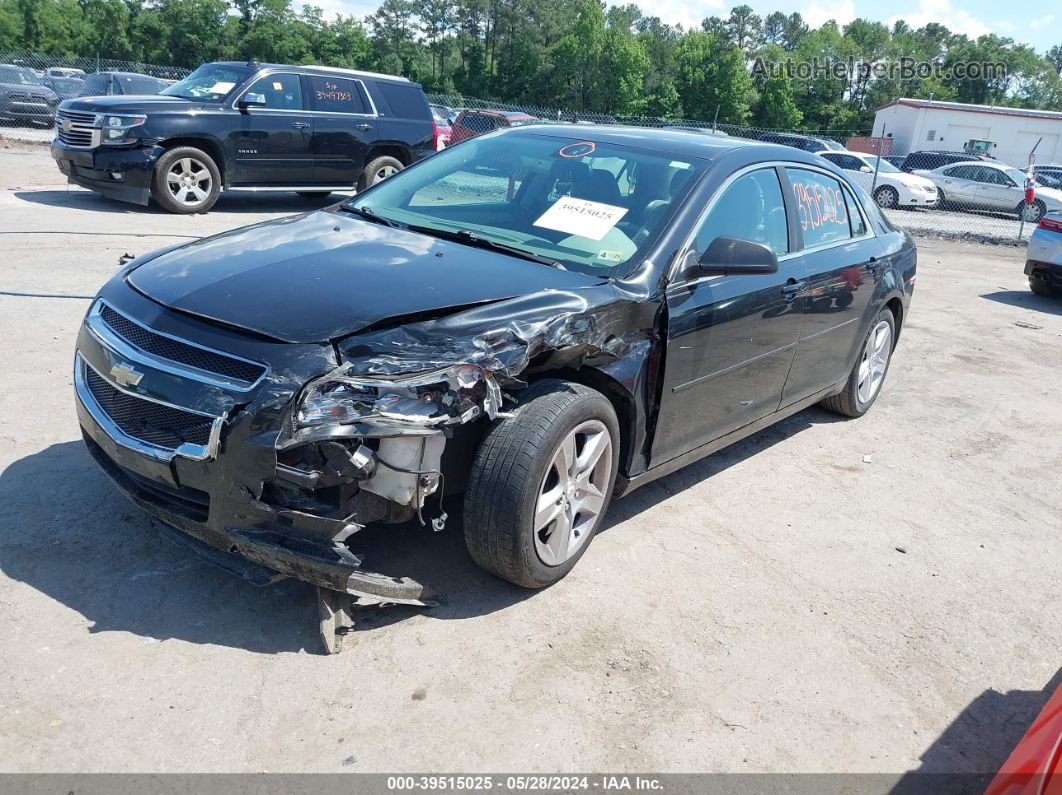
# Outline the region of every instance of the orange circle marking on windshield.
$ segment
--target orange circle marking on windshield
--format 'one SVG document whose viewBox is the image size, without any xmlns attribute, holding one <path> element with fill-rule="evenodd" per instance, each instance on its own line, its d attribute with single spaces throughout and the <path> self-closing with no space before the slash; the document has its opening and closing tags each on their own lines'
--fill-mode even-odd
<svg viewBox="0 0 1062 795">
<path fill-rule="evenodd" d="M 596 147 L 595 143 L 587 141 L 583 141 L 567 145 L 561 148 L 558 152 L 560 156 L 568 158 L 581 158 L 593 153 Z"/>
</svg>

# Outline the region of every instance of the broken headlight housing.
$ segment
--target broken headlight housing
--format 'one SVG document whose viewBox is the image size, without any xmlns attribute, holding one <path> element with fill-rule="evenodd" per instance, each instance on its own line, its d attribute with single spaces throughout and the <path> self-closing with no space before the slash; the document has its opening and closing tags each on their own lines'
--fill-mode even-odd
<svg viewBox="0 0 1062 795">
<path fill-rule="evenodd" d="M 465 423 L 485 413 L 492 418 L 500 413 L 502 396 L 500 388 L 489 372 L 475 365 L 459 364 L 448 368 L 385 379 L 346 375 L 343 368 L 309 383 L 292 416 L 294 430 L 359 423 L 385 425 L 432 427 Z"/>
</svg>

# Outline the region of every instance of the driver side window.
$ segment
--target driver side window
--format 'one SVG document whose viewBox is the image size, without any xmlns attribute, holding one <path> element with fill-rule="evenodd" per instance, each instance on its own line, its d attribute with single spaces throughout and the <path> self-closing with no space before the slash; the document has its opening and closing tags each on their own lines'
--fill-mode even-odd
<svg viewBox="0 0 1062 795">
<path fill-rule="evenodd" d="M 262 109 L 285 110 L 303 110 L 300 76 L 292 74 L 272 74 L 259 79 L 245 93 L 261 94 L 265 99 L 265 106 L 256 106 Z"/>
<path fill-rule="evenodd" d="M 771 248 L 778 256 L 789 252 L 788 227 L 782 191 L 777 175 L 773 168 L 764 168 L 741 176 L 724 190 L 696 233 L 694 246 L 698 253 L 703 253 L 717 237 L 726 237 L 740 239 L 764 244 Z"/>
</svg>

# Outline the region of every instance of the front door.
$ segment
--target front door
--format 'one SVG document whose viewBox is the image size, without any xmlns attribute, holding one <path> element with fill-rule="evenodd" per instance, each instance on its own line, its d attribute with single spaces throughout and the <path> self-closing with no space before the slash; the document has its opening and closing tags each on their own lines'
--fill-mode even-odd
<svg viewBox="0 0 1062 795">
<path fill-rule="evenodd" d="M 652 451 L 652 465 L 662 463 L 764 417 L 777 409 L 800 333 L 806 284 L 794 267 L 785 205 L 778 171 L 772 167 L 761 167 L 738 175 L 716 193 L 685 257 L 695 259 L 718 237 L 740 238 L 769 245 L 781 260 L 776 274 L 708 276 L 675 282 L 667 292 L 668 332 L 662 401 Z"/>
<path fill-rule="evenodd" d="M 986 205 L 999 210 L 1015 210 L 1024 199 L 1024 190 L 1007 174 L 997 169 L 981 166 L 980 168 L 982 184 L 981 189 L 984 196 Z"/>
<path fill-rule="evenodd" d="M 315 122 L 312 146 L 315 185 L 354 187 L 368 153 L 368 142 L 372 140 L 377 120 L 371 109 L 363 87 L 358 80 L 337 77 L 308 76 L 311 100 L 314 104 Z"/>
<path fill-rule="evenodd" d="M 868 226 L 868 221 L 851 191 L 832 175 L 804 167 L 788 167 L 786 171 L 798 209 L 803 247 L 793 266 L 809 283 L 804 299 L 804 320 L 793 364 L 783 392 L 782 406 L 792 404 L 844 379 L 850 367 L 863 331 L 867 326 L 877 283 L 884 271 L 883 248 Z"/>
<path fill-rule="evenodd" d="M 313 162 L 310 149 L 313 132 L 313 118 L 305 109 L 300 75 L 287 73 L 275 73 L 264 76 L 253 83 L 243 94 L 258 94 L 265 98 L 265 105 L 241 107 L 238 121 L 229 134 L 236 168 L 230 182 L 234 186 L 300 186 L 313 184 Z"/>
</svg>

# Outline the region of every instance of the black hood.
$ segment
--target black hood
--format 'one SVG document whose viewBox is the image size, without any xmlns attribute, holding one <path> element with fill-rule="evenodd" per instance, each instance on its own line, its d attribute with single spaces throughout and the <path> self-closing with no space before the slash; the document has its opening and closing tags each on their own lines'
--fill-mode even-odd
<svg viewBox="0 0 1062 795">
<path fill-rule="evenodd" d="M 8 83 L 0 82 L 0 88 L 8 93 L 22 93 L 30 96 L 48 100 L 57 100 L 57 95 L 53 90 L 44 85 L 29 85 L 18 83 Z"/>
<path fill-rule="evenodd" d="M 190 110 L 197 109 L 202 103 L 178 97 L 150 95 L 121 95 L 81 97 L 64 101 L 61 109 L 77 111 L 103 113 L 110 112 L 129 112 L 159 110 L 185 109 Z"/>
<path fill-rule="evenodd" d="M 345 336 L 392 318 L 403 318 L 524 295 L 546 289 L 571 290 L 602 283 L 600 279 L 361 220 L 342 212 L 320 211 L 235 230 L 179 247 L 133 268 L 126 277 L 134 288 L 159 303 L 198 316 L 292 343 L 322 342 Z"/>
</svg>

